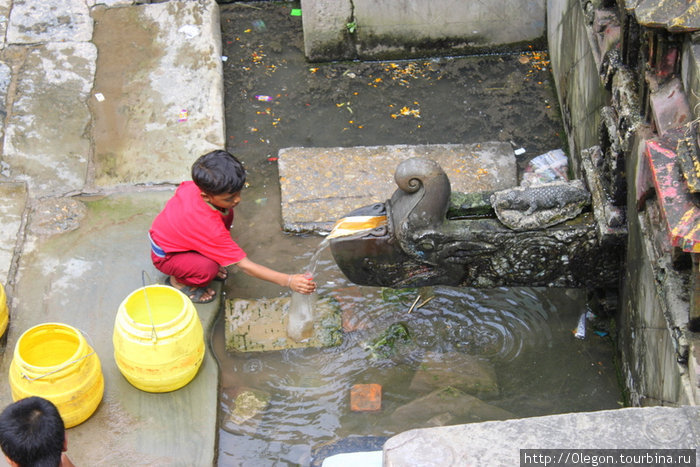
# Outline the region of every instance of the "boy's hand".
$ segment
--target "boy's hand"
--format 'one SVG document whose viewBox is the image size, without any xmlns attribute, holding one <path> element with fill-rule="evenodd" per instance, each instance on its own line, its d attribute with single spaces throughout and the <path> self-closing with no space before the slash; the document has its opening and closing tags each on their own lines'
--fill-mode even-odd
<svg viewBox="0 0 700 467">
<path fill-rule="evenodd" d="M 304 274 L 294 274 L 289 276 L 289 282 L 288 286 L 292 291 L 303 294 L 310 294 L 314 292 L 316 288 L 316 284 L 313 280 L 312 276 L 308 273 Z"/>
</svg>

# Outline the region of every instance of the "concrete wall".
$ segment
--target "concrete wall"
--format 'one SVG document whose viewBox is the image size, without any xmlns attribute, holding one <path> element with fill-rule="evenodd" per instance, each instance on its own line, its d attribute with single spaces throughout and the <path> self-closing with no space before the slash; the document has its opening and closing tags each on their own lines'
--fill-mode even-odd
<svg viewBox="0 0 700 467">
<path fill-rule="evenodd" d="M 312 61 L 323 61 L 345 59 L 378 59 L 475 53 L 504 50 L 521 50 L 526 43 L 543 42 L 545 23 L 545 0 L 492 0 L 486 1 L 462 0 L 301 0 L 305 50 L 306 57 Z M 347 25 L 352 23 L 356 25 L 352 33 Z"/>
<path fill-rule="evenodd" d="M 683 356 L 687 350 L 683 336 L 688 318 L 688 303 L 682 299 L 686 283 L 683 276 L 674 270 L 669 249 L 664 249 L 663 232 L 657 232 L 662 222 L 657 202 L 653 199 L 647 201 L 644 210 L 629 216 L 628 254 L 620 306 L 618 334 L 622 365 L 630 403 L 635 406 L 676 405 L 695 405 L 688 375 L 688 368 Z M 641 154 L 639 150 L 629 153 L 631 163 L 636 165 Z"/>
<path fill-rule="evenodd" d="M 694 365 L 692 345 L 688 364 L 690 333 L 688 329 L 688 273 L 675 267 L 660 213 L 653 196 L 637 207 L 637 183 L 646 180 L 644 149 L 645 140 L 656 136 L 651 125 L 641 124 L 631 138 L 625 153 L 628 192 L 627 211 L 627 254 L 618 305 L 618 332 L 622 371 L 631 403 L 638 406 L 655 405 L 696 405 L 696 394 L 693 373 Z M 581 165 L 581 150 L 600 144 L 600 110 L 605 106 L 613 105 L 610 92 L 603 87 L 599 71 L 601 55 L 579 0 L 548 1 L 547 10 L 547 35 L 553 71 L 569 142 L 570 155 Z M 695 57 L 686 57 L 683 61 L 683 79 L 687 89 L 698 89 L 698 68 Z M 693 46 L 685 45 L 684 52 L 692 51 Z"/>
<path fill-rule="evenodd" d="M 588 34 L 584 25 L 585 19 L 578 0 L 567 0 L 565 1 L 549 1 L 547 7 L 547 38 L 554 79 L 556 84 L 563 121 L 567 132 L 570 154 L 578 154 L 582 150 L 598 144 L 598 130 L 600 123 L 600 111 L 610 98 L 601 83 L 593 53 L 589 43 Z M 574 174 L 580 175 L 578 160 L 572 158 Z"/>
</svg>

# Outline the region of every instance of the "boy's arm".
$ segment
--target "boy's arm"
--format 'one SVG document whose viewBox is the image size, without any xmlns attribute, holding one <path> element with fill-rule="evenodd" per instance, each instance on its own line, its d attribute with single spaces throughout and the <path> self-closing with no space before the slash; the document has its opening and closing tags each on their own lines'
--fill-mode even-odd
<svg viewBox="0 0 700 467">
<path fill-rule="evenodd" d="M 246 257 L 240 261 L 235 263 L 242 271 L 251 276 L 277 284 L 283 287 L 290 287 L 293 291 L 304 294 L 310 294 L 316 289 L 316 283 L 300 274 L 291 275 L 279 272 L 254 262 Z"/>
</svg>

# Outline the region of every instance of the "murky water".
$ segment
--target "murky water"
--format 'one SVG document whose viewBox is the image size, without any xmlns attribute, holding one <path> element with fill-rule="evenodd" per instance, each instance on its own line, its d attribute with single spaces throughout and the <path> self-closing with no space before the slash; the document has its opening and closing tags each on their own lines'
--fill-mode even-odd
<svg viewBox="0 0 700 467">
<path fill-rule="evenodd" d="M 503 417 L 505 413 L 517 417 L 617 408 L 620 401 L 610 341 L 589 328 L 585 339 L 576 339 L 573 332 L 587 305 L 584 291 L 528 288 L 484 290 L 442 287 L 400 290 L 356 286 L 345 279 L 326 248 L 319 252 L 315 274 L 319 296 L 331 296 L 341 305 L 346 329 L 341 346 L 323 349 L 302 349 L 267 353 L 233 354 L 225 352 L 222 322 L 217 323 L 212 342 L 221 366 L 219 465 L 312 465 L 314 449 L 355 435 L 385 437 L 418 426 L 464 423 Z M 520 55 L 452 58 L 395 62 L 309 64 L 304 61 L 300 18 L 288 15 L 295 2 L 222 5 L 222 20 L 228 149 L 239 156 L 249 171 L 249 184 L 237 209 L 233 235 L 253 260 L 288 273 L 305 271 L 323 238 L 282 233 L 276 153 L 282 147 L 338 146 L 506 141 L 527 151 L 518 162 L 562 146 L 556 101 L 544 54 L 531 52 Z M 417 372 L 436 356 L 471 356 L 492 373 L 497 390 L 473 392 L 479 407 L 467 414 L 434 413 L 421 419 L 405 417 L 402 408 L 427 394 L 411 385 Z M 274 298 L 291 292 L 234 271 L 225 287 L 229 297 Z M 270 405 L 257 416 L 241 424 L 232 422 L 233 398 L 247 388 L 267 393 Z M 382 386 L 382 410 L 363 413 L 350 411 L 350 391 L 353 384 L 376 383 Z M 410 341 L 398 343 L 389 357 L 375 356 L 366 348 L 394 323 L 403 323 L 410 332 Z M 272 100 L 258 101 L 257 95 L 268 95 Z"/>
<path fill-rule="evenodd" d="M 268 353 L 230 354 L 223 349 L 223 331 L 219 323 L 214 338 L 214 345 L 223 371 L 220 407 L 220 465 L 310 465 L 313 450 L 325 444 L 354 436 L 389 436 L 407 429 L 435 424 L 443 413 L 436 412 L 417 420 L 396 415 L 398 409 L 428 393 L 411 389 L 412 380 L 428 354 L 475 356 L 494 372 L 498 390 L 476 396 L 484 403 L 478 413 L 449 418 L 448 425 L 500 418 L 504 409 L 516 417 L 617 408 L 620 395 L 617 387 L 610 343 L 589 325 L 586 339 L 576 339 L 573 333 L 581 313 L 586 310 L 585 292 L 578 290 L 553 290 L 529 288 L 472 289 L 443 287 L 398 290 L 355 286 L 344 279 L 327 250 L 321 256 L 317 272 L 320 296 L 332 296 L 342 305 L 345 326 L 354 330 L 345 333 L 343 343 L 335 348 L 292 350 Z M 245 389 L 256 389 L 270 396 L 270 404 L 261 414 L 241 424 L 232 423 L 231 416 L 235 396 Z M 379 412 L 363 413 L 350 411 L 350 391 L 353 385 L 374 383 L 382 385 L 382 407 Z M 399 342 L 387 359 L 365 348 L 394 323 L 404 323 L 412 336 L 409 342 Z M 409 312 L 418 295 L 430 301 Z"/>
</svg>

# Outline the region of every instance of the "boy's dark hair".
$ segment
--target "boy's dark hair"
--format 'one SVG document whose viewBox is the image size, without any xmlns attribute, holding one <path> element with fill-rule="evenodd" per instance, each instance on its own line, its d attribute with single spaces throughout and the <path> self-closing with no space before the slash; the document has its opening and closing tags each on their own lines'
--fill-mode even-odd
<svg viewBox="0 0 700 467">
<path fill-rule="evenodd" d="M 65 439 L 65 425 L 55 405 L 49 401 L 40 397 L 32 396 L 18 401 L 7 406 L 0 415 L 0 447 L 5 455 L 14 462 L 23 467 L 55 467 L 60 465 Z"/>
<path fill-rule="evenodd" d="M 245 184 L 246 176 L 245 170 L 240 162 L 236 157 L 224 150 L 215 150 L 201 156 L 194 162 L 191 172 L 192 178 L 195 184 L 204 192 L 211 195 L 215 195 L 233 193 L 241 191 Z"/>
</svg>

